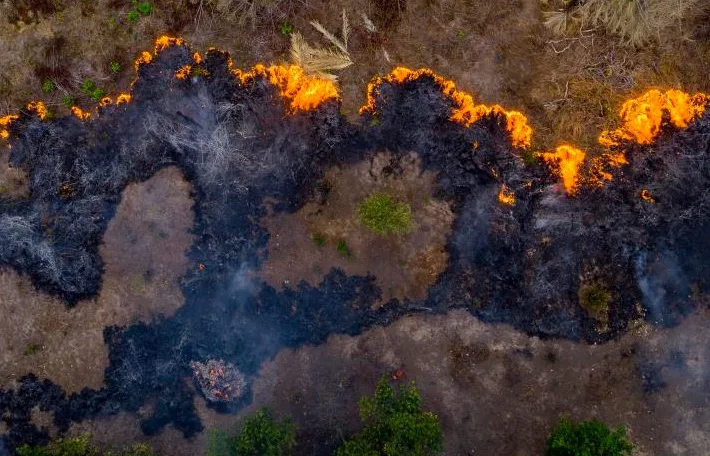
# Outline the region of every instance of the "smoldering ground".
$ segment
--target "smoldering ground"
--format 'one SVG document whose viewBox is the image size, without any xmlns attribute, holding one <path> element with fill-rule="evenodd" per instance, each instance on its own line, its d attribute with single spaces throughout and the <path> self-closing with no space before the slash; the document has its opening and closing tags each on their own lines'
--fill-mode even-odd
<svg viewBox="0 0 710 456">
<path fill-rule="evenodd" d="M 176 165 L 194 186 L 195 240 L 187 255 L 191 265 L 181 284 L 186 304 L 172 316 L 147 324 L 106 328 L 104 338 L 110 353 L 104 388 L 67 395 L 56 385 L 28 374 L 16 388 L 0 392 L 0 411 L 9 431 L 3 442 L 7 447 L 48 441 L 48 432 L 31 424 L 31 408 L 51 411 L 58 430 L 66 430 L 72 422 L 122 411 L 134 412 L 150 401 L 154 413 L 142 422 L 142 432 L 154 435 L 170 424 L 188 436 L 203 430 L 193 404 L 190 362 L 219 358 L 237 366 L 250 379 L 262 363 L 282 348 L 321 343 L 332 333 L 356 334 L 373 325 L 387 325 L 406 313 L 423 311 L 442 312 L 461 306 L 484 320 L 508 323 L 529 334 L 589 341 L 605 341 L 625 331 L 630 322 L 647 314 L 651 322 L 671 325 L 696 305 L 687 291 L 706 292 L 710 244 L 700 235 L 708 229 L 710 129 L 710 113 L 682 131 L 667 129 L 653 146 L 627 145 L 630 164 L 616 171 L 613 181 L 601 189 L 585 188 L 573 199 L 556 190 L 556 179 L 542 163 L 525 163 L 511 143 L 502 118 L 492 115 L 466 128 L 449 120 L 452 105 L 429 76 L 400 84 L 384 83 L 378 90 L 376 112 L 357 124 L 347 123 L 332 100 L 311 111 L 291 113 L 265 78 L 242 84 L 229 72 L 227 54 L 208 52 L 202 77 L 175 79 L 176 69 L 192 62 L 188 48 L 174 45 L 140 68 L 131 103 L 101 108 L 101 115 L 85 123 L 73 117 L 44 122 L 24 112 L 11 126 L 11 163 L 29 175 L 30 197 L 3 200 L 0 209 L 0 263 L 30 277 L 38 289 L 62 298 L 70 305 L 96 294 L 101 287 L 102 263 L 97 248 L 127 184 L 147 179 L 162 168 Z M 424 168 L 438 173 L 437 197 L 451 202 L 457 217 L 448 245 L 449 263 L 424 301 L 372 306 L 383 295 L 372 276 L 348 276 L 334 268 L 316 288 L 303 282 L 281 292 L 249 276 L 269 257 L 265 247 L 269 235 L 257 221 L 266 214 L 264 200 L 277 201 L 276 211 L 295 211 L 313 195 L 327 167 L 362 161 L 383 150 L 392 152 L 394 168 L 402 155 L 417 152 Z M 612 295 L 604 327 L 579 304 L 579 288 L 586 283 L 602 283 Z M 499 204 L 496 195 L 503 184 L 516 194 L 514 206 Z M 657 201 L 651 205 L 638 197 L 642 188 L 650 189 Z M 233 412 L 249 400 L 248 393 L 241 402 L 215 408 Z"/>
</svg>

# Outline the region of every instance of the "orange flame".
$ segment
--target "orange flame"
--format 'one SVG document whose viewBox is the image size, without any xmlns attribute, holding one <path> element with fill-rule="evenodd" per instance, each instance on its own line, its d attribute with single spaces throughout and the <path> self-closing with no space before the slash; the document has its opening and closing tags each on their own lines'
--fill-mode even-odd
<svg viewBox="0 0 710 456">
<path fill-rule="evenodd" d="M 187 79 L 190 74 L 192 69 L 192 65 L 184 65 L 176 71 L 175 76 L 177 78 L 182 80 Z"/>
<path fill-rule="evenodd" d="M 609 131 L 603 131 L 599 137 L 599 143 L 606 147 L 618 147 L 622 140 L 631 140 L 644 145 L 651 143 L 658 135 L 664 119 L 664 113 L 667 113 L 670 123 L 677 128 L 687 128 L 690 122 L 704 113 L 708 97 L 701 93 L 693 95 L 674 89 L 663 92 L 655 88 L 638 97 L 624 102 L 618 114 L 622 121 L 622 127 Z"/>
<path fill-rule="evenodd" d="M 518 111 L 507 111 L 499 105 L 488 106 L 475 104 L 472 96 L 466 92 L 458 90 L 455 83 L 436 74 L 432 70 L 424 68 L 417 70 L 401 67 L 396 67 L 385 77 L 376 77 L 368 84 L 367 93 L 367 103 L 360 108 L 360 113 L 374 113 L 378 88 L 383 82 L 400 83 L 416 80 L 424 76 L 431 77 L 445 95 L 456 104 L 450 119 L 467 127 L 484 117 L 490 115 L 500 115 L 506 118 L 506 129 L 511 135 L 512 142 L 515 147 L 528 148 L 531 143 L 533 130 L 529 125 L 526 117 Z"/>
<path fill-rule="evenodd" d="M 581 150 L 569 145 L 561 145 L 556 148 L 555 152 L 545 152 L 540 154 L 543 159 L 549 164 L 557 168 L 559 175 L 568 194 L 574 194 L 577 190 L 579 179 L 579 171 L 581 166 L 584 162 L 586 154 Z"/>
<path fill-rule="evenodd" d="M 91 114 L 82 110 L 82 109 L 77 106 L 72 106 L 71 109 L 72 114 L 76 116 L 78 118 L 83 121 L 89 119 L 91 116 Z"/>
<path fill-rule="evenodd" d="M 121 93 L 123 94 L 119 94 L 116 100 L 116 105 L 119 105 L 124 103 L 128 103 L 130 102 L 132 97 L 130 93 Z"/>
<path fill-rule="evenodd" d="M 242 84 L 249 84 L 257 77 L 264 77 L 273 85 L 278 88 L 281 98 L 287 101 L 292 112 L 313 110 L 326 101 L 339 99 L 339 93 L 333 82 L 319 77 L 306 75 L 301 67 L 294 65 L 274 65 L 267 67 L 262 64 L 256 64 L 251 71 L 246 72 L 236 69 L 232 71 Z"/>
<path fill-rule="evenodd" d="M 9 138 L 9 132 L 7 129 L 12 122 L 20 117 L 17 115 L 7 115 L 0 117 L 0 139 L 4 140 Z"/>
<path fill-rule="evenodd" d="M 48 116 L 49 112 L 45 104 L 41 101 L 31 101 L 26 107 L 26 109 L 33 112 L 38 116 L 40 120 L 44 120 Z"/>
<path fill-rule="evenodd" d="M 617 169 L 629 163 L 624 153 L 622 152 L 618 152 L 616 153 L 605 153 L 600 156 L 592 158 L 589 176 L 587 179 L 587 183 L 592 186 L 600 189 L 606 182 L 611 181 L 613 177 L 611 173 L 611 169 Z"/>
<path fill-rule="evenodd" d="M 142 64 L 146 64 L 150 63 L 153 59 L 153 55 L 148 51 L 143 51 L 135 61 L 134 64 L 135 70 L 138 71 L 140 65 Z"/>
<path fill-rule="evenodd" d="M 163 35 L 156 39 L 155 43 L 155 47 L 154 54 L 156 54 L 162 51 L 171 46 L 181 46 L 185 44 L 184 39 L 177 37 L 172 37 L 167 35 Z"/>
<path fill-rule="evenodd" d="M 107 96 L 102 98 L 99 103 L 99 107 L 104 107 L 113 103 L 113 102 L 112 98 Z"/>
<path fill-rule="evenodd" d="M 645 201 L 651 203 L 655 203 L 655 199 L 651 194 L 648 189 L 642 189 L 640 193 L 641 198 Z"/>
<path fill-rule="evenodd" d="M 511 206 L 514 205 L 516 201 L 515 192 L 511 190 L 509 190 L 505 184 L 503 184 L 497 196 L 499 202 L 502 204 Z"/>
<path fill-rule="evenodd" d="M 197 52 L 196 51 L 193 55 L 193 59 L 195 63 L 199 64 L 203 62 L 203 59 L 201 55 Z"/>
</svg>

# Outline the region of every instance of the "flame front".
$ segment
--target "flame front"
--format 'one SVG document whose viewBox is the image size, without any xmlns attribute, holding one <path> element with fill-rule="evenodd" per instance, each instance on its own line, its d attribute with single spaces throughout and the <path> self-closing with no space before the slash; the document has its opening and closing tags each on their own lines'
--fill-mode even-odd
<svg viewBox="0 0 710 456">
<path fill-rule="evenodd" d="M 72 106 L 71 109 L 72 114 L 74 115 L 81 120 L 86 120 L 90 118 L 91 114 L 82 110 L 82 109 L 77 106 Z"/>
<path fill-rule="evenodd" d="M 28 111 L 34 112 L 38 116 L 40 120 L 46 119 L 49 113 L 49 111 L 46 106 L 42 101 L 31 101 L 26 107 Z"/>
<path fill-rule="evenodd" d="M 580 167 L 584 162 L 586 154 L 581 150 L 569 145 L 561 145 L 556 148 L 555 152 L 545 152 L 540 154 L 543 159 L 557 170 L 561 179 L 565 189 L 568 194 L 573 194 L 577 191 L 579 182 L 579 175 Z"/>
<path fill-rule="evenodd" d="M 515 204 L 516 201 L 515 192 L 511 190 L 504 184 L 503 184 L 497 196 L 498 201 L 502 204 L 511 206 Z"/>
<path fill-rule="evenodd" d="M 273 85 L 278 88 L 281 98 L 287 101 L 292 112 L 299 111 L 307 111 L 315 109 L 326 101 L 339 99 L 339 93 L 333 82 L 319 77 L 306 75 L 301 67 L 294 65 L 274 65 L 267 67 L 261 64 L 256 64 L 251 71 L 246 72 L 236 69 L 232 71 L 242 84 L 249 84 L 257 77 L 264 77 Z"/>
<path fill-rule="evenodd" d="M 10 124 L 14 121 L 20 117 L 17 115 L 6 115 L 1 117 L 0 118 L 0 139 L 5 140 L 9 138 L 9 133 L 8 128 Z"/>
<path fill-rule="evenodd" d="M 424 68 L 417 70 L 401 67 L 396 67 L 387 76 L 374 78 L 368 85 L 367 92 L 367 103 L 360 108 L 360 113 L 374 113 L 376 106 L 376 96 L 380 86 L 383 82 L 396 83 L 403 83 L 416 80 L 422 77 L 431 77 L 440 88 L 443 94 L 452 100 L 455 106 L 450 119 L 467 127 L 484 117 L 490 115 L 502 115 L 506 120 L 506 130 L 510 133 L 512 142 L 515 147 L 527 148 L 531 145 L 533 131 L 524 115 L 517 111 L 507 111 L 499 105 L 488 106 L 475 104 L 472 96 L 466 92 L 458 90 L 455 83 L 438 75 L 431 70 Z"/>
</svg>

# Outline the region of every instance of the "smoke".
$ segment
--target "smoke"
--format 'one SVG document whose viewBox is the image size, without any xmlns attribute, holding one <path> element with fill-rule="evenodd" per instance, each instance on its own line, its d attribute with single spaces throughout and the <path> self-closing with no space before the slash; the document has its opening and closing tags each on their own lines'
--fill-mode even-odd
<svg viewBox="0 0 710 456">
<path fill-rule="evenodd" d="M 27 198 L 0 201 L 0 264 L 28 275 L 40 290 L 63 298 L 69 305 L 95 295 L 101 287 L 102 266 L 97 247 L 127 184 L 147 179 L 164 166 L 178 166 L 195 189 L 195 241 L 187 253 L 190 265 L 180 283 L 186 304 L 172 316 L 147 324 L 106 328 L 104 336 L 110 354 L 104 388 L 67 396 L 55 384 L 27 376 L 18 391 L 0 391 L 0 411 L 12 414 L 6 446 L 47 441 L 48 435 L 30 424 L 30 411 L 36 404 L 51 412 L 60 431 L 72 422 L 122 411 L 136 412 L 144 403 L 154 403 L 154 413 L 142 422 L 143 432 L 154 435 L 170 424 L 188 437 L 203 429 L 194 407 L 194 393 L 183 380 L 192 375 L 190 363 L 218 359 L 235 366 L 250 380 L 263 362 L 284 347 L 323 343 L 331 333 L 356 334 L 375 324 L 387 324 L 409 312 L 424 308 L 442 312 L 462 306 L 486 321 L 506 322 L 529 334 L 605 342 L 622 333 L 640 314 L 636 303 L 642 300 L 652 322 L 668 326 L 695 307 L 688 290 L 708 291 L 710 240 L 706 240 L 710 202 L 710 113 L 683 130 L 663 129 L 656 144 L 626 144 L 628 164 L 613 171 L 614 177 L 604 188 L 580 188 L 576 198 L 566 197 L 544 163 L 525 163 L 513 143 L 517 119 L 495 108 L 473 123 L 452 121 L 452 109 L 464 109 L 456 97 L 442 92 L 441 80 L 424 71 L 419 77 L 385 81 L 371 95 L 371 110 L 359 124 L 350 124 L 340 115 L 337 101 L 330 95 L 314 108 L 297 111 L 268 77 L 257 73 L 242 81 L 230 72 L 228 55 L 211 50 L 202 63 L 209 77 L 176 79 L 175 71 L 194 61 L 186 46 L 171 46 L 140 67 L 130 103 L 106 106 L 87 123 L 73 117 L 45 122 L 25 113 L 10 124 L 13 164 L 28 173 L 31 193 Z M 424 169 L 437 173 L 437 198 L 449 201 L 457 216 L 447 247 L 450 262 L 424 301 L 373 306 L 383 295 L 372 276 L 347 276 L 340 270 L 331 270 L 317 287 L 302 282 L 280 292 L 250 276 L 266 261 L 268 234 L 258 222 L 266 213 L 264 200 L 276 201 L 275 211 L 295 211 L 311 197 L 327 166 L 363 161 L 385 149 L 396 157 L 417 153 Z M 603 330 L 578 300 L 584 283 L 601 283 L 612 297 Z M 516 197 L 513 206 L 499 203 L 497 195 L 503 186 Z M 652 203 L 639 197 L 644 188 L 656 198 Z"/>
</svg>

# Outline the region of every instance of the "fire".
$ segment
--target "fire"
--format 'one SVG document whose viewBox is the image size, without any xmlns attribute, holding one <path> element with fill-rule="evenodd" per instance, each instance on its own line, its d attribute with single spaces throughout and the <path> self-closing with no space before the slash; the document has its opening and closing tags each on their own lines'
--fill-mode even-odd
<svg viewBox="0 0 710 456">
<path fill-rule="evenodd" d="M 549 164 L 557 167 L 565 189 L 568 194 L 574 194 L 577 190 L 579 179 L 579 175 L 580 167 L 584 162 L 586 154 L 581 150 L 569 145 L 561 145 L 556 148 L 555 152 L 545 152 L 540 154 L 543 159 Z"/>
<path fill-rule="evenodd" d="M 257 77 L 264 77 L 273 85 L 278 88 L 281 98 L 287 101 L 292 112 L 299 111 L 308 111 L 316 108 L 326 101 L 339 99 L 339 93 L 333 82 L 316 76 L 309 76 L 305 74 L 302 68 L 296 65 L 274 65 L 267 67 L 261 64 L 256 64 L 250 72 L 244 72 L 237 69 L 232 71 L 242 84 L 249 84 Z"/>
<path fill-rule="evenodd" d="M 175 76 L 177 78 L 183 80 L 188 78 L 190 74 L 192 69 L 192 65 L 184 65 L 176 71 Z"/>
<path fill-rule="evenodd" d="M 648 189 L 642 189 L 640 193 L 641 198 L 645 201 L 651 203 L 655 203 L 655 199 L 651 194 Z"/>
<path fill-rule="evenodd" d="M 127 93 L 121 93 L 123 94 L 119 94 L 116 100 L 116 105 L 119 105 L 125 103 L 129 103 L 131 100 L 131 94 Z"/>
<path fill-rule="evenodd" d="M 639 97 L 625 101 L 620 109 L 619 116 L 622 121 L 622 126 L 618 129 L 602 132 L 599 137 L 599 143 L 606 147 L 618 147 L 623 140 L 634 141 L 640 144 L 650 144 L 658 135 L 664 119 L 663 115 L 667 113 L 670 124 L 678 128 L 687 128 L 690 122 L 704 113 L 708 97 L 700 93 L 693 95 L 677 90 L 669 90 L 662 92 L 656 89 L 652 89 Z"/>
<path fill-rule="evenodd" d="M 178 37 L 174 37 L 163 35 L 156 39 L 155 43 L 155 47 L 154 54 L 156 54 L 162 51 L 171 46 L 183 46 L 185 43 L 184 39 Z"/>
<path fill-rule="evenodd" d="M 515 204 L 516 200 L 514 191 L 509 190 L 505 184 L 503 184 L 497 196 L 499 202 L 502 204 L 511 206 Z"/>
<path fill-rule="evenodd" d="M 378 88 L 383 82 L 396 83 L 403 83 L 416 80 L 424 76 L 432 78 L 446 96 L 454 102 L 455 107 L 451 116 L 451 120 L 468 127 L 483 117 L 490 115 L 499 115 L 506 118 L 506 129 L 510 134 L 514 147 L 528 148 L 531 144 L 533 131 L 524 115 L 517 111 L 507 111 L 499 105 L 475 105 L 472 95 L 457 89 L 455 83 L 438 75 L 431 70 L 424 68 L 417 70 L 401 67 L 397 67 L 384 77 L 376 77 L 368 84 L 367 93 L 367 103 L 360 108 L 360 113 L 374 113 Z"/>
<path fill-rule="evenodd" d="M 81 120 L 86 120 L 90 118 L 91 114 L 82 110 L 82 109 L 77 106 L 72 106 L 71 109 L 72 114 L 74 115 Z"/>
<path fill-rule="evenodd" d="M 193 59 L 195 63 L 199 64 L 203 62 L 203 59 L 201 55 L 197 52 L 196 51 L 193 55 Z"/>
<path fill-rule="evenodd" d="M 611 169 L 617 169 L 629 163 L 624 153 L 622 151 L 617 153 L 605 153 L 600 156 L 592 158 L 589 175 L 587 179 L 587 183 L 592 186 L 600 189 L 606 182 L 611 181 L 613 177 L 611 173 Z"/>
<path fill-rule="evenodd" d="M 99 107 L 104 107 L 113 103 L 113 102 L 112 98 L 107 96 L 102 98 L 99 103 Z"/>
<path fill-rule="evenodd" d="M 9 131 L 7 129 L 12 122 L 20 117 L 17 115 L 7 115 L 0 117 L 0 139 L 8 139 L 9 135 Z"/>
<path fill-rule="evenodd" d="M 49 111 L 46 106 L 42 101 L 34 101 L 29 103 L 26 107 L 26 109 L 33 112 L 38 116 L 40 120 L 44 120 L 49 114 Z"/>
<path fill-rule="evenodd" d="M 134 64 L 135 70 L 138 71 L 140 65 L 142 64 L 146 64 L 150 63 L 153 59 L 153 55 L 148 51 L 143 51 L 135 61 Z"/>
</svg>

